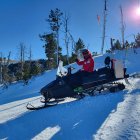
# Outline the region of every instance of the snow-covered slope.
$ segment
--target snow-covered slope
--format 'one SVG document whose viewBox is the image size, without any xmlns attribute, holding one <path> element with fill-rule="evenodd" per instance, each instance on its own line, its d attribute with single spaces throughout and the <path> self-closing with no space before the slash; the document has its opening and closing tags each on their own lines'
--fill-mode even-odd
<svg viewBox="0 0 140 140">
<path fill-rule="evenodd" d="M 32 78 L 28 86 L 23 86 L 23 83 L 16 83 L 11 85 L 8 89 L 2 90 L 2 86 L 0 89 L 0 139 L 17 140 L 28 140 L 32 139 L 37 140 L 50 140 L 48 139 L 57 140 L 89 140 L 93 139 L 112 140 L 140 139 L 140 121 L 139 117 L 140 113 L 140 78 L 128 78 L 131 85 L 127 85 L 127 88 L 123 91 L 112 94 L 111 93 L 94 97 L 90 97 L 88 96 L 81 100 L 77 101 L 68 98 L 63 104 L 49 108 L 37 111 L 30 111 L 26 109 L 26 104 L 30 101 L 36 105 L 41 104 L 38 99 L 40 98 L 39 90 L 45 85 L 51 81 L 55 79 L 56 69 L 51 71 L 47 71 L 43 74 L 36 77 Z M 126 64 L 129 73 L 140 72 L 140 66 L 139 62 L 140 54 L 140 50 L 137 50 L 137 54 L 133 54 L 133 48 L 127 51 L 125 64 Z M 95 58 L 95 68 L 104 67 L 104 59 L 107 54 L 103 56 L 99 56 Z M 125 52 L 119 52 L 121 51 L 115 53 L 113 57 L 121 59 L 125 59 Z M 75 64 L 72 65 L 77 69 L 80 68 Z"/>
</svg>

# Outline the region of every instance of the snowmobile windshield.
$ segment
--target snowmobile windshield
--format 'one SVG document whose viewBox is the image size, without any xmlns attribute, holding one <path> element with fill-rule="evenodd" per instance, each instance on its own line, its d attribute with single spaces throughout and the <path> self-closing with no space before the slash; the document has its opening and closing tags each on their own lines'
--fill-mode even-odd
<svg viewBox="0 0 140 140">
<path fill-rule="evenodd" d="M 62 77 L 67 75 L 68 72 L 66 68 L 63 67 L 63 61 L 60 60 L 59 63 L 57 71 L 57 76 L 58 76 Z"/>
</svg>

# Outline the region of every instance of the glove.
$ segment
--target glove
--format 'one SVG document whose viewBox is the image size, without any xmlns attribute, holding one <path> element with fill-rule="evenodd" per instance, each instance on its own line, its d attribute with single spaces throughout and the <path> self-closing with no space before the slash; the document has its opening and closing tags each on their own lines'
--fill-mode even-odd
<svg viewBox="0 0 140 140">
<path fill-rule="evenodd" d="M 75 61 L 78 62 L 79 61 L 76 57 Z"/>
</svg>

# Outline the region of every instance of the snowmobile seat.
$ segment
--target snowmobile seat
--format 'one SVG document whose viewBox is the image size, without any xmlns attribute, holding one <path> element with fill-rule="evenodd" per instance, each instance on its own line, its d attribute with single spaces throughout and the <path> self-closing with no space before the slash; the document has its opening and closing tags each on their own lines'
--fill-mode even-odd
<svg viewBox="0 0 140 140">
<path fill-rule="evenodd" d="M 113 76 L 114 78 L 113 73 L 111 69 L 107 67 L 104 67 L 96 70 L 92 73 L 90 73 L 92 74 L 84 77 L 83 78 L 83 83 L 93 82 L 97 81 L 108 80 L 112 79 Z"/>
</svg>

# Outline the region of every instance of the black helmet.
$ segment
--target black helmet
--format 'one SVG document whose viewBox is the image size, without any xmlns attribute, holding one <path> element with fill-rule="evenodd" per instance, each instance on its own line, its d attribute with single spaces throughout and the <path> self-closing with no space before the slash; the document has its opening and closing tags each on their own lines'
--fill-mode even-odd
<svg viewBox="0 0 140 140">
<path fill-rule="evenodd" d="M 108 66 L 110 65 L 110 62 L 111 60 L 109 56 L 107 56 L 104 61 L 105 65 Z"/>
<path fill-rule="evenodd" d="M 89 53 L 88 49 L 85 49 L 81 50 L 83 55 L 89 54 Z"/>
</svg>

